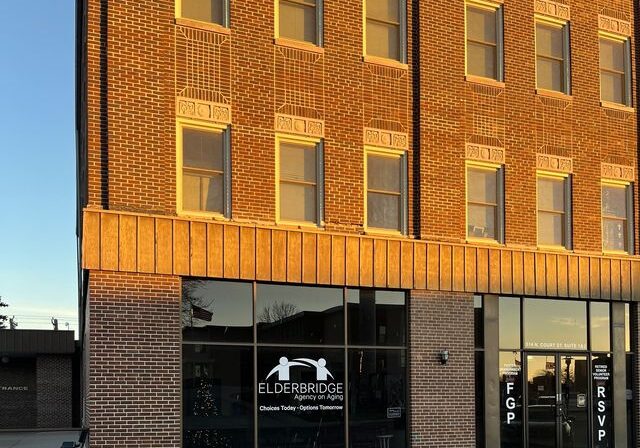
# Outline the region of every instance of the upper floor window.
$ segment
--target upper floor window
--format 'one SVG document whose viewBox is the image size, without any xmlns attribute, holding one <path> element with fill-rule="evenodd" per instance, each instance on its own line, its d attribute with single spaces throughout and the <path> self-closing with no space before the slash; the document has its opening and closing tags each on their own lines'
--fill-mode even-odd
<svg viewBox="0 0 640 448">
<path fill-rule="evenodd" d="M 502 56 L 503 52 L 502 23 L 502 8 L 498 5 L 492 6 L 482 3 L 468 2 L 466 6 L 466 58 L 466 73 L 469 75 L 492 79 L 499 81 L 503 80 Z"/>
<path fill-rule="evenodd" d="M 369 56 L 379 57 L 404 62 L 405 58 L 404 43 L 406 33 L 405 14 L 405 0 L 365 0 L 366 21 L 365 28 L 365 54 Z"/>
<path fill-rule="evenodd" d="M 623 252 L 633 253 L 633 242 L 632 191 L 631 184 L 613 183 L 604 182 L 602 185 L 602 225 L 603 251 Z"/>
<path fill-rule="evenodd" d="M 178 208 L 179 212 L 215 214 L 230 216 L 230 189 L 228 175 L 230 171 L 229 137 L 227 128 L 184 123 L 180 122 L 178 126 L 178 166 L 179 172 L 178 183 L 179 187 L 178 202 Z"/>
<path fill-rule="evenodd" d="M 569 40 L 568 25 L 539 20 L 536 24 L 536 67 L 537 87 L 541 89 L 560 92 L 568 94 L 569 92 L 570 73 L 569 60 Z"/>
<path fill-rule="evenodd" d="M 628 38 L 624 40 L 601 36 L 600 39 L 600 64 L 601 98 L 602 102 L 608 102 L 631 106 L 631 73 L 630 51 Z"/>
<path fill-rule="evenodd" d="M 278 138 L 278 159 L 278 220 L 291 223 L 302 224 L 320 225 L 322 221 L 323 192 L 322 147 L 321 142 L 309 141 L 285 138 Z"/>
<path fill-rule="evenodd" d="M 204 22 L 218 24 L 223 26 L 227 26 L 228 6 L 228 0 L 177 0 L 176 8 L 178 17 L 188 19 Z"/>
<path fill-rule="evenodd" d="M 322 5 L 320 0 L 278 0 L 278 37 L 286 38 L 310 43 L 317 45 L 321 45 L 322 24 L 321 13 Z"/>
<path fill-rule="evenodd" d="M 539 174 L 537 182 L 538 222 L 538 246 L 548 246 L 570 248 L 571 232 L 570 205 L 571 192 L 570 191 L 570 181 L 569 177 L 561 174 L 556 175 Z"/>
<path fill-rule="evenodd" d="M 406 156 L 403 152 L 369 149 L 366 152 L 366 227 L 370 229 L 402 233 L 406 233 L 407 207 L 406 188 L 407 178 Z"/>
<path fill-rule="evenodd" d="M 489 166 L 470 164 L 467 167 L 467 238 L 472 239 L 491 240 L 502 243 L 504 238 L 503 223 L 503 181 L 502 168 L 498 166 Z"/>
</svg>

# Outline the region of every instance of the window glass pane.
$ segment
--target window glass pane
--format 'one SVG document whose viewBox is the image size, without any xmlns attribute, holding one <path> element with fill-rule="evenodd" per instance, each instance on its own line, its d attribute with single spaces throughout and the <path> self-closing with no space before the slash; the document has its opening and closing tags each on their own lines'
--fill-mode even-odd
<svg viewBox="0 0 640 448">
<path fill-rule="evenodd" d="M 392 195 L 367 192 L 367 225 L 370 227 L 394 230 L 400 230 L 400 219 L 401 199 L 401 195 Z"/>
<path fill-rule="evenodd" d="M 499 356 L 500 409 L 500 416 L 501 426 L 500 430 L 501 440 L 500 448 L 518 448 L 522 447 L 522 429 L 523 425 L 522 404 L 522 363 L 520 351 L 500 351 Z"/>
<path fill-rule="evenodd" d="M 497 203 L 497 170 L 490 170 L 474 168 L 468 168 L 468 195 L 469 201 L 474 202 L 486 203 L 493 204 Z"/>
<path fill-rule="evenodd" d="M 313 43 L 317 43 L 317 39 L 316 8 L 314 2 L 307 1 L 303 4 L 296 2 L 280 0 L 279 17 L 279 33 L 281 37 L 289 38 Z"/>
<path fill-rule="evenodd" d="M 556 178 L 538 177 L 538 206 L 540 210 L 557 211 L 561 212 L 565 211 L 565 179 L 561 178 Z"/>
<path fill-rule="evenodd" d="M 483 297 L 479 295 L 474 295 L 474 317 L 475 339 L 475 347 L 480 348 L 484 347 L 484 325 L 483 302 Z"/>
<path fill-rule="evenodd" d="M 253 349 L 249 347 L 223 347 L 207 345 L 198 345 L 184 344 L 183 349 L 183 447 L 188 448 L 198 448 L 206 446 L 221 446 L 236 447 L 253 445 Z"/>
<path fill-rule="evenodd" d="M 496 239 L 495 225 L 496 221 L 496 212 L 497 208 L 494 206 L 489 206 L 469 204 L 468 209 L 468 236 L 471 237 Z"/>
<path fill-rule="evenodd" d="M 256 317 L 258 337 L 258 342 L 268 343 L 307 344 L 344 344 L 344 338 L 343 289 L 259 284 L 257 288 L 256 307 Z"/>
<path fill-rule="evenodd" d="M 538 57 L 537 60 L 537 87 L 544 89 L 562 92 L 564 89 L 564 69 L 562 61 L 555 60 Z"/>
<path fill-rule="evenodd" d="M 631 346 L 631 327 L 630 310 L 630 306 L 627 302 L 627 304 L 625 304 L 625 348 L 626 352 L 630 352 L 632 351 Z"/>
<path fill-rule="evenodd" d="M 520 307 L 520 298 L 514 297 L 499 297 L 499 349 L 520 349 L 521 326 Z"/>
<path fill-rule="evenodd" d="M 626 388 L 627 432 L 627 446 L 630 447 L 634 446 L 635 436 L 637 429 L 634 423 L 634 380 L 635 376 L 634 355 L 628 353 L 626 356 L 626 382 L 627 380 Z"/>
<path fill-rule="evenodd" d="M 627 225 L 625 220 L 615 220 L 603 219 L 603 250 L 627 251 Z"/>
<path fill-rule="evenodd" d="M 257 351 L 258 403 L 258 438 L 261 447 L 345 447 L 344 432 L 345 411 L 344 407 L 345 385 L 345 354 L 344 349 L 269 347 L 259 347 Z"/>
<path fill-rule="evenodd" d="M 565 216 L 562 214 L 538 212 L 538 244 L 543 245 L 549 245 L 564 246 L 565 242 L 564 234 L 565 220 Z"/>
<path fill-rule="evenodd" d="M 542 55 L 559 59 L 563 59 L 563 49 L 564 45 L 563 28 L 539 24 L 536 26 L 536 50 L 538 55 Z"/>
<path fill-rule="evenodd" d="M 186 167 L 210 170 L 222 171 L 223 167 L 223 132 L 218 132 L 206 131 L 187 128 L 183 128 L 183 165 Z"/>
<path fill-rule="evenodd" d="M 611 216 L 621 218 L 627 218 L 627 187 L 603 186 L 602 189 L 602 214 L 606 216 Z"/>
<path fill-rule="evenodd" d="M 290 180 L 307 182 L 312 183 L 316 182 L 316 147 L 285 142 L 280 142 L 280 174 L 281 180 Z"/>
<path fill-rule="evenodd" d="M 357 447 L 378 447 L 401 448 L 406 447 L 406 398 L 407 393 L 406 374 L 406 350 L 399 350 L 349 349 L 349 422 L 350 446 Z"/>
<path fill-rule="evenodd" d="M 400 169 L 401 157 L 386 157 L 382 156 L 368 155 L 367 159 L 368 185 L 368 189 L 390 192 L 394 192 L 399 193 L 401 188 L 400 173 Z"/>
<path fill-rule="evenodd" d="M 181 17 L 200 21 L 220 24 L 224 23 L 223 0 L 181 0 Z"/>
<path fill-rule="evenodd" d="M 610 304 L 603 302 L 591 302 L 590 304 L 591 346 L 593 351 L 611 351 L 610 336 Z"/>
<path fill-rule="evenodd" d="M 405 294 L 401 292 L 363 289 L 362 290 L 352 289 L 348 291 L 348 300 L 349 344 L 354 345 L 402 346 L 406 344 L 406 315 Z"/>
<path fill-rule="evenodd" d="M 496 20 L 497 10 L 490 10 L 468 6 L 467 9 L 467 38 L 474 41 L 479 42 L 491 43 L 495 44 L 497 35 L 496 30 L 497 18 Z"/>
<path fill-rule="evenodd" d="M 525 298 L 524 303 L 524 349 L 587 350 L 587 327 L 586 302 L 544 299 L 533 299 Z"/>
<path fill-rule="evenodd" d="M 210 342 L 253 342 L 253 296 L 251 283 L 204 280 L 188 280 L 183 280 L 181 314 L 183 340 Z"/>
<path fill-rule="evenodd" d="M 607 72 L 601 72 L 601 100 L 606 101 L 623 104 L 625 101 L 625 78 L 623 74 Z"/>
<path fill-rule="evenodd" d="M 366 0 L 366 9 L 367 17 L 376 19 L 388 22 L 399 23 L 400 17 L 399 0 Z"/>
<path fill-rule="evenodd" d="M 619 42 L 608 39 L 600 39 L 600 67 L 606 69 L 619 72 L 624 72 L 625 46 L 624 42 Z"/>
<path fill-rule="evenodd" d="M 383 23 L 371 20 L 367 20 L 367 33 L 366 31 L 367 44 L 366 49 L 367 55 L 391 59 L 396 60 L 400 60 L 400 42 L 399 44 L 400 29 L 398 25 Z"/>
<path fill-rule="evenodd" d="M 182 206 L 184 210 L 198 211 L 202 209 L 201 204 L 200 176 L 196 175 L 192 175 L 185 173 L 183 176 L 183 204 Z"/>
<path fill-rule="evenodd" d="M 471 75 L 479 76 L 493 79 L 497 79 L 497 50 L 495 46 L 476 43 L 472 42 L 468 42 L 467 55 L 467 73 Z"/>
<path fill-rule="evenodd" d="M 280 188 L 280 218 L 286 220 L 312 222 L 317 222 L 317 195 L 315 185 L 281 183 Z"/>
<path fill-rule="evenodd" d="M 213 175 L 213 176 L 201 178 L 202 184 L 202 202 L 204 210 L 208 211 L 221 212 L 223 211 L 223 175 Z"/>
</svg>

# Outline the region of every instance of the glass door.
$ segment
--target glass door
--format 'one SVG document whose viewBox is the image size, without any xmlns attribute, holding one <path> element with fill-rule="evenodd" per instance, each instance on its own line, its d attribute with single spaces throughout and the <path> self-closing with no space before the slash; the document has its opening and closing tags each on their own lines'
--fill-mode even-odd
<svg viewBox="0 0 640 448">
<path fill-rule="evenodd" d="M 558 448 L 558 424 L 556 354 L 527 355 L 527 407 L 528 447 L 533 448 Z"/>
<path fill-rule="evenodd" d="M 586 355 L 552 354 L 528 354 L 527 359 L 527 426 L 528 448 L 589 448 L 589 405 L 588 360 Z"/>
</svg>

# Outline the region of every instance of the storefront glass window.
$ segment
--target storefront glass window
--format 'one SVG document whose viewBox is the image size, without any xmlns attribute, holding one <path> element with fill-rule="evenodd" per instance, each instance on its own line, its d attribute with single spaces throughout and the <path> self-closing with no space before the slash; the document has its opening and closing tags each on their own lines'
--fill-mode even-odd
<svg viewBox="0 0 640 448">
<path fill-rule="evenodd" d="M 511 352 L 500 352 L 499 359 L 500 391 L 501 448 L 517 448 L 522 447 L 522 426 L 523 422 L 522 413 L 522 365 L 521 354 L 517 351 Z"/>
<path fill-rule="evenodd" d="M 524 298 L 524 349 L 564 350 L 587 350 L 587 323 L 586 302 L 565 300 L 539 299 Z"/>
<path fill-rule="evenodd" d="M 513 297 L 500 297 L 499 302 L 499 343 L 500 349 L 519 349 L 520 347 L 521 328 L 520 305 L 520 299 Z"/>
<path fill-rule="evenodd" d="M 348 290 L 349 344 L 354 345 L 401 346 L 406 344 L 406 316 L 405 297 L 404 293 L 391 291 L 361 290 Z"/>
<path fill-rule="evenodd" d="M 612 360 L 610 353 L 592 356 L 592 385 L 593 407 L 593 438 L 595 447 L 600 448 L 608 448 L 613 446 L 613 409 L 612 405 L 613 387 Z"/>
<path fill-rule="evenodd" d="M 610 335 L 610 307 L 609 303 L 603 302 L 592 302 L 590 306 L 591 344 L 591 349 L 594 351 L 600 351 L 607 352 L 611 350 Z"/>
</svg>

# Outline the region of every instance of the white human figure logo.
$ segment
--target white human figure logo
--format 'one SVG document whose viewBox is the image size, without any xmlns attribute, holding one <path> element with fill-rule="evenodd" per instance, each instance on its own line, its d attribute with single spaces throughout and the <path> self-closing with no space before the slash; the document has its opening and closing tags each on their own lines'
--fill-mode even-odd
<svg viewBox="0 0 640 448">
<path fill-rule="evenodd" d="M 333 380 L 333 376 L 330 372 L 326 367 L 326 360 L 323 358 L 318 359 L 318 361 L 306 358 L 299 358 L 295 361 L 302 361 L 308 363 L 316 368 L 316 377 L 317 381 L 326 381 L 330 376 Z"/>
<path fill-rule="evenodd" d="M 282 356 L 279 360 L 279 364 L 270 371 L 266 378 L 267 379 L 276 373 L 278 373 L 278 381 L 290 381 L 290 367 L 295 366 L 307 366 L 306 364 L 294 361 L 290 362 L 287 357 Z"/>
</svg>

